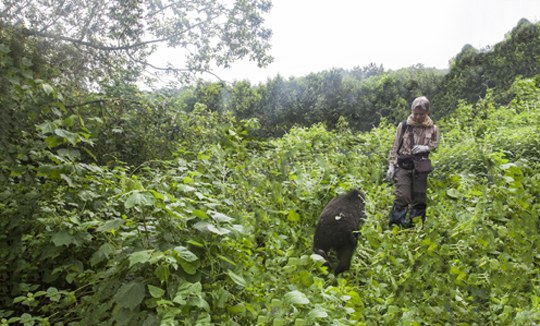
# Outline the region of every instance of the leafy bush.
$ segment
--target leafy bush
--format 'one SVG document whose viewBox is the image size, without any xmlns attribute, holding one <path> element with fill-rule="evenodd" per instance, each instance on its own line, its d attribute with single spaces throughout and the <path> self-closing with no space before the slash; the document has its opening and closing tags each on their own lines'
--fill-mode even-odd
<svg viewBox="0 0 540 326">
<path fill-rule="evenodd" d="M 516 97 L 507 107 L 496 106 L 489 95 L 475 105 L 462 103 L 452 115 L 438 123 L 443 136 L 439 150 L 432 155 L 437 168 L 430 177 L 428 219 L 424 229 L 387 230 L 387 215 L 393 199 L 393 187 L 382 179 L 395 127 L 383 120 L 380 126 L 365 133 L 353 133 L 342 118 L 337 130 L 329 130 L 320 123 L 309 128 L 294 127 L 281 138 L 263 140 L 253 137 L 260 125 L 256 120 L 237 121 L 231 116 L 219 116 L 201 104 L 188 113 L 172 104 L 154 118 L 156 103 L 142 94 L 121 90 L 141 100 L 134 107 L 104 101 L 105 109 L 126 111 L 120 116 L 129 128 L 115 137 L 105 126 L 114 126 L 113 120 L 98 122 L 90 110 L 69 111 L 62 95 L 50 84 L 25 76 L 9 89 L 10 114 L 29 113 L 23 128 L 2 153 L 0 181 L 0 260 L 1 324 L 110 325 L 251 325 L 456 324 L 534 324 L 540 322 L 540 252 L 540 165 L 537 121 L 540 110 L 539 88 L 534 80 L 520 79 L 513 85 Z M 311 254 L 311 241 L 318 214 L 332 197 L 353 187 L 365 191 L 367 215 L 351 270 L 338 278 L 328 275 L 319 256 Z M 165 123 L 170 131 L 176 126 L 181 134 L 167 143 L 155 131 L 132 138 L 130 132 L 144 128 L 156 130 Z M 120 145 L 125 140 L 129 162 L 102 163 L 115 148 L 105 140 Z M 143 159 L 136 157 L 140 147 Z"/>
</svg>

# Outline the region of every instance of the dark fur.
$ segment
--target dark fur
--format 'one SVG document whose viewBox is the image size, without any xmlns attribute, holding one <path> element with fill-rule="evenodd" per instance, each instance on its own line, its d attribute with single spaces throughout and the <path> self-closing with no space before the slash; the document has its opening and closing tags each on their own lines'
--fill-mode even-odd
<svg viewBox="0 0 540 326">
<path fill-rule="evenodd" d="M 334 250 L 337 254 L 339 262 L 334 271 L 335 276 L 350 268 L 351 259 L 357 245 L 358 231 L 361 222 L 365 221 L 364 195 L 359 190 L 352 190 L 347 193 L 341 195 L 331 200 L 323 210 L 319 218 L 314 237 L 313 249 L 315 253 L 320 255 L 325 258 L 330 269 L 332 268 L 329 258 L 329 251 Z M 336 220 L 336 216 L 341 217 Z"/>
</svg>

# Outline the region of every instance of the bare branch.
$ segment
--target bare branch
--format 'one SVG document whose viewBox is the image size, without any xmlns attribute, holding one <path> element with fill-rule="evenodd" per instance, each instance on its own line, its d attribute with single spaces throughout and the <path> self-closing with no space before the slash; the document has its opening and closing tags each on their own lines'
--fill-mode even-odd
<svg viewBox="0 0 540 326">
<path fill-rule="evenodd" d="M 194 70 L 187 68 L 166 67 L 162 67 L 156 66 L 147 62 L 139 60 L 131 56 L 131 54 L 128 54 L 131 60 L 138 63 L 151 68 L 155 70 L 160 71 L 178 73 L 205 73 L 213 76 L 222 82 L 228 83 L 228 82 L 224 80 L 219 76 L 213 72 L 209 70 L 192 71 Z"/>
</svg>

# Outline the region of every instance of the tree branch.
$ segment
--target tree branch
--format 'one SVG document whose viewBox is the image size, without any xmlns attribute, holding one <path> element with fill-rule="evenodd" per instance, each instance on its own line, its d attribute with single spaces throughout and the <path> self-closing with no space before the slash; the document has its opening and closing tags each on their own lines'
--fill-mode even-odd
<svg viewBox="0 0 540 326">
<path fill-rule="evenodd" d="M 69 105 L 65 105 L 65 108 L 71 109 L 77 107 L 78 107 L 95 104 L 101 104 L 106 102 L 108 100 L 102 99 L 98 99 L 100 100 L 94 100 L 81 103 L 73 104 Z"/>
<path fill-rule="evenodd" d="M 37 36 L 51 39 L 64 41 L 104 51 L 122 51 L 145 47 L 150 44 L 161 43 L 186 33 L 191 30 L 213 20 L 216 16 L 208 17 L 208 19 L 200 22 L 191 26 L 187 29 L 183 30 L 182 31 L 163 38 L 150 40 L 122 46 L 108 46 L 91 42 L 78 39 L 71 37 L 54 34 L 45 32 L 37 31 L 33 31 L 27 28 L 23 28 L 23 32 L 27 35 Z"/>
<path fill-rule="evenodd" d="M 150 44 L 162 42 L 168 40 L 169 38 L 158 39 L 121 46 L 108 46 L 78 39 L 66 36 L 59 35 L 45 32 L 33 31 L 28 29 L 24 29 L 24 33 L 28 35 L 35 36 L 57 40 L 69 42 L 78 45 L 80 45 L 104 51 L 117 51 L 133 49 L 142 47 L 146 46 Z"/>
<path fill-rule="evenodd" d="M 168 72 L 189 73 L 193 73 L 194 71 L 190 69 L 186 68 L 164 67 L 160 67 L 150 64 L 150 63 L 139 60 L 132 57 L 130 53 L 128 55 L 132 61 L 133 59 L 133 61 L 149 67 L 155 70 Z M 207 70 L 201 70 L 196 72 L 209 74 L 213 76 L 222 82 L 227 82 L 224 80 L 219 76 L 211 71 Z"/>
</svg>

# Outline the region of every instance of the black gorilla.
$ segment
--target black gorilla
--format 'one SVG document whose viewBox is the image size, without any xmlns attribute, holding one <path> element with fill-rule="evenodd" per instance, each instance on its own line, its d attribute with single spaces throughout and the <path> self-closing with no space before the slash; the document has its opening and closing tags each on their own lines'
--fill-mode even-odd
<svg viewBox="0 0 540 326">
<path fill-rule="evenodd" d="M 315 253 L 320 255 L 325 258 L 327 267 L 332 268 L 328 254 L 331 249 L 335 250 L 339 262 L 334 271 L 335 276 L 350 268 L 351 259 L 357 245 L 359 224 L 365 220 L 364 197 L 363 193 L 358 190 L 352 190 L 331 200 L 323 210 L 319 218 L 314 237 L 313 249 Z"/>
</svg>

